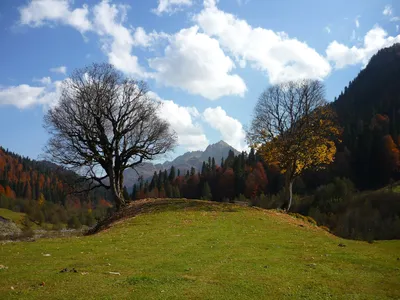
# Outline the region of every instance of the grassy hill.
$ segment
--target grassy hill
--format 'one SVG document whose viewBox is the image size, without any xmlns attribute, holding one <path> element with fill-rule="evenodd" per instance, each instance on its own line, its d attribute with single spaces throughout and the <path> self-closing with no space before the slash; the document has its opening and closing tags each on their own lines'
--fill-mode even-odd
<svg viewBox="0 0 400 300">
<path fill-rule="evenodd" d="M 7 243 L 0 246 L 0 264 L 6 267 L 0 267 L 0 299 L 294 299 L 400 299 L 400 241 L 381 241 L 370 244 L 363 242 L 340 239 L 311 224 L 278 212 L 219 203 L 183 200 L 158 200 L 141 205 L 137 203 L 128 209 L 128 215 L 138 214 L 134 217 L 118 220 L 109 228 L 94 235 L 68 238 L 42 239 L 32 242 Z M 77 272 L 59 272 L 65 268 L 75 268 Z"/>
<path fill-rule="evenodd" d="M 7 209 L 1 208 L 0 209 L 0 217 L 13 221 L 15 224 L 21 228 L 23 227 L 22 223 L 24 218 L 26 214 L 24 213 L 13 212 L 13 211 Z"/>
</svg>

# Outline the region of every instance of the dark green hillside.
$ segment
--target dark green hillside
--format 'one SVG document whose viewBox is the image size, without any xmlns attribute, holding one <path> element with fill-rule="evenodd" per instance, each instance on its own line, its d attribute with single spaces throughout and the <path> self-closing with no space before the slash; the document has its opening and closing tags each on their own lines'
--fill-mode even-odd
<svg viewBox="0 0 400 300">
<path fill-rule="evenodd" d="M 337 167 L 337 173 L 352 178 L 359 188 L 366 189 L 377 188 L 389 183 L 391 179 L 395 180 L 400 178 L 399 168 L 400 164 L 399 154 L 400 114 L 400 43 L 391 47 L 380 50 L 377 54 L 372 57 L 369 63 L 345 89 L 333 104 L 338 114 L 339 120 L 344 129 L 341 150 L 338 154 L 340 163 Z"/>
</svg>

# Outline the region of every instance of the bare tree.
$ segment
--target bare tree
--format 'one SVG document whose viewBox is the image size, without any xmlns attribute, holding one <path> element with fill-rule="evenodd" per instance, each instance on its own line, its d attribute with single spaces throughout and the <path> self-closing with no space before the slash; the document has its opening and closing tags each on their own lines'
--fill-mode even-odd
<svg viewBox="0 0 400 300">
<path fill-rule="evenodd" d="M 123 172 L 129 168 L 134 168 L 146 160 L 150 160 L 172 149 L 176 142 L 176 134 L 172 132 L 168 123 L 159 117 L 159 107 L 160 103 L 148 98 L 148 89 L 145 83 L 126 78 L 110 64 L 94 64 L 88 67 L 76 70 L 63 84 L 61 96 L 57 105 L 49 110 L 44 119 L 45 127 L 51 135 L 46 148 L 46 152 L 50 160 L 67 168 L 84 174 L 89 182 L 88 191 L 98 187 L 103 187 L 110 190 L 118 210 L 126 204 L 123 195 Z"/>
<path fill-rule="evenodd" d="M 285 189 L 287 194 L 288 204 L 287 209 L 289 210 L 292 203 L 292 187 L 294 179 L 302 174 L 304 170 L 311 168 L 322 168 L 333 161 L 336 151 L 334 142 L 340 131 L 335 122 L 335 114 L 324 98 L 324 86 L 320 81 L 308 80 L 284 83 L 270 87 L 261 94 L 254 110 L 254 115 L 251 126 L 247 133 L 247 137 L 250 142 L 267 162 L 277 164 L 285 175 Z"/>
</svg>

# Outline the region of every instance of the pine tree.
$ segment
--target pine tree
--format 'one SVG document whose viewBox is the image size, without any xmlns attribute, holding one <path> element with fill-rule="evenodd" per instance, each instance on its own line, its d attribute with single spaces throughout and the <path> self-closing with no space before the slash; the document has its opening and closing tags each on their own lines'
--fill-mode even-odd
<svg viewBox="0 0 400 300">
<path fill-rule="evenodd" d="M 251 167 L 252 166 L 254 165 L 256 161 L 255 152 L 254 148 L 251 148 L 248 158 L 248 163 Z"/>
<path fill-rule="evenodd" d="M 151 192 L 156 186 L 157 188 L 158 178 L 157 173 L 155 170 L 150 184 L 149 189 Z"/>
<path fill-rule="evenodd" d="M 202 191 L 202 199 L 205 200 L 211 200 L 212 198 L 211 190 L 209 185 L 207 181 L 206 181 L 203 186 Z"/>
<path fill-rule="evenodd" d="M 136 199 L 136 195 L 137 187 L 135 183 L 133 186 L 132 192 L 130 198 L 130 199 L 134 200 Z"/>
<path fill-rule="evenodd" d="M 161 188 L 163 183 L 162 178 L 162 173 L 160 169 L 159 171 L 157 181 L 157 186 L 159 191 L 161 191 Z"/>
<path fill-rule="evenodd" d="M 214 157 L 212 157 L 211 170 L 212 174 L 214 175 L 216 171 L 216 165 Z"/>
<path fill-rule="evenodd" d="M 201 175 L 205 176 L 203 175 L 206 175 L 206 164 L 204 160 L 202 164 Z"/>
<path fill-rule="evenodd" d="M 166 169 L 165 169 L 163 173 L 163 180 L 164 186 L 168 180 L 168 173 Z"/>
<path fill-rule="evenodd" d="M 195 168 L 193 167 L 191 167 L 190 174 L 190 176 L 194 176 L 196 173 Z"/>
<path fill-rule="evenodd" d="M 168 178 L 170 182 L 173 182 L 176 176 L 175 172 L 175 168 L 173 165 L 170 170 L 170 173 Z"/>
</svg>

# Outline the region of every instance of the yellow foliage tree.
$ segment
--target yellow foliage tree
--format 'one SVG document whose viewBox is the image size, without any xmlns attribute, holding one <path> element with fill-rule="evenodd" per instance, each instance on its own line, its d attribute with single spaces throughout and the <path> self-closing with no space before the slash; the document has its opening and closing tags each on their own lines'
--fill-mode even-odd
<svg viewBox="0 0 400 300">
<path fill-rule="evenodd" d="M 45 202 L 45 198 L 43 194 L 44 193 L 40 193 L 38 199 L 37 198 L 38 204 L 39 206 L 43 206 Z"/>
<path fill-rule="evenodd" d="M 335 142 L 338 138 L 341 130 L 336 123 L 336 116 L 330 105 L 324 99 L 324 86 L 320 81 L 310 80 L 294 81 L 272 86 L 262 93 L 256 105 L 251 126 L 247 133 L 247 137 L 251 145 L 257 150 L 259 155 L 268 163 L 278 165 L 285 176 L 285 189 L 288 200 L 287 211 L 292 206 L 292 187 L 294 179 L 299 176 L 307 169 L 312 168 L 316 169 L 325 167 L 333 161 L 336 151 Z"/>
</svg>

